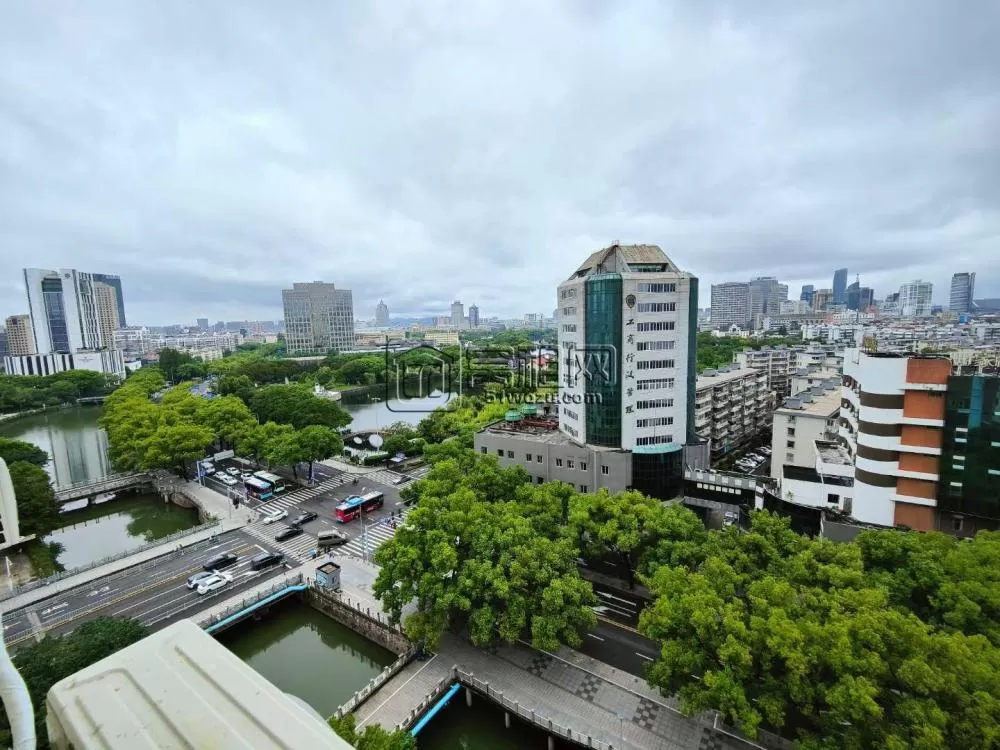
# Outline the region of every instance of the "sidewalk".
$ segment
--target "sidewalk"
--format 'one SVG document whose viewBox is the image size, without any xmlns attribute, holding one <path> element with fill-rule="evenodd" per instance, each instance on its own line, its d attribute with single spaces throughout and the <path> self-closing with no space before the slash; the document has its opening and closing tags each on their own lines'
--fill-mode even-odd
<svg viewBox="0 0 1000 750">
<path fill-rule="evenodd" d="M 137 553 L 79 573 L 0 602 L 0 606 L 5 613 L 25 607 L 58 594 L 157 558 L 175 551 L 181 546 L 186 547 L 205 540 L 213 536 L 242 527 L 242 523 L 232 523 L 225 520 L 221 525 L 193 532 L 181 539 L 146 549 Z"/>
<path fill-rule="evenodd" d="M 339 459 L 332 458 L 316 462 L 318 463 L 345 473 L 355 475 L 365 475 L 376 471 L 383 470 L 385 466 L 362 466 L 343 461 Z"/>
<path fill-rule="evenodd" d="M 223 522 L 234 524 L 233 528 L 238 528 L 250 523 L 253 516 L 252 511 L 241 504 L 238 508 L 233 508 L 231 499 L 215 491 L 203 486 L 197 481 L 192 480 L 178 486 L 178 491 L 181 491 L 202 508 L 206 515 L 211 515 Z"/>
</svg>

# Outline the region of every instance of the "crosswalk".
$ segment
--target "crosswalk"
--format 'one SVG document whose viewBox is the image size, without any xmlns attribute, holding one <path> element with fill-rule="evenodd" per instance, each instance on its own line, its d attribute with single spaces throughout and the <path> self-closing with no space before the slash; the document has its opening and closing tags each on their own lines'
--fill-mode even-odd
<svg viewBox="0 0 1000 750">
<path fill-rule="evenodd" d="M 387 523 L 387 519 L 371 524 L 366 523 L 363 534 L 359 522 L 353 522 L 358 526 L 353 530 L 356 535 L 347 543 L 337 548 L 337 553 L 371 560 L 376 550 L 380 545 L 393 537 L 402 519 L 397 518 L 395 527 Z"/>
</svg>

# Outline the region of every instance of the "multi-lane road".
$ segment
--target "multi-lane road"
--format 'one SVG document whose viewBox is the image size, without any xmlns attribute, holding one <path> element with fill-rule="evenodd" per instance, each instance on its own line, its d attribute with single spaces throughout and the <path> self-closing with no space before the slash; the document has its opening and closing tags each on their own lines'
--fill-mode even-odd
<svg viewBox="0 0 1000 750">
<path fill-rule="evenodd" d="M 22 609 L 4 613 L 4 637 L 8 647 L 14 650 L 46 635 L 59 635 L 69 632 L 81 622 L 101 616 L 117 616 L 133 618 L 148 625 L 159 625 L 190 614 L 192 610 L 204 607 L 287 570 L 280 566 L 256 573 L 249 568 L 252 556 L 272 547 L 240 531 L 234 531 L 190 546 L 142 565 L 59 594 Z M 187 577 L 200 571 L 207 560 L 226 551 L 239 555 L 238 563 L 225 570 L 233 575 L 233 581 L 218 591 L 202 596 L 187 587 Z"/>
</svg>

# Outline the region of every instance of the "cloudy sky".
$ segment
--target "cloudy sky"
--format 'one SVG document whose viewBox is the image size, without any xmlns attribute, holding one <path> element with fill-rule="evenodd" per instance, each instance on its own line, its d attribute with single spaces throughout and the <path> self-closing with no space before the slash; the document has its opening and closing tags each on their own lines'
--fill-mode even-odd
<svg viewBox="0 0 1000 750">
<path fill-rule="evenodd" d="M 444 311 L 452 299 L 478 303 L 484 316 L 553 310 L 556 287 L 589 252 L 614 241 L 658 243 L 678 264 L 702 278 L 706 306 L 710 283 L 776 274 L 796 291 L 803 282 L 829 287 L 833 269 L 845 265 L 879 296 L 918 276 L 935 282 L 935 301 L 944 301 L 953 271 L 978 271 L 977 297 L 1000 295 L 1000 4 L 992 0 L 709 1 L 396 0 L 392 2 L 115 0 L 74 3 L 35 0 L 6 4 L 0 26 L 0 315 L 24 312 L 21 266 L 62 267 L 121 274 L 130 321 L 154 324 L 210 319 L 279 318 L 281 287 L 295 280 L 325 280 L 353 289 L 357 315 L 370 318 L 380 297 L 396 312 Z"/>
</svg>

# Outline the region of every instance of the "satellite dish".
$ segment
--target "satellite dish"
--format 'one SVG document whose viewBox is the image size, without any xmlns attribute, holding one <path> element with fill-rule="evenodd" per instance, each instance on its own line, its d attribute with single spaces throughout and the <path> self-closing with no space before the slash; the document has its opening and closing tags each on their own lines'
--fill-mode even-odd
<svg viewBox="0 0 1000 750">
<path fill-rule="evenodd" d="M 363 441 L 361 437 L 360 436 L 356 436 L 352 439 L 354 443 L 359 445 L 363 443 Z"/>
<path fill-rule="evenodd" d="M 374 434 L 369 437 L 368 443 L 375 448 L 378 448 L 382 446 L 384 442 L 384 440 L 382 436 L 378 434 Z"/>
</svg>

